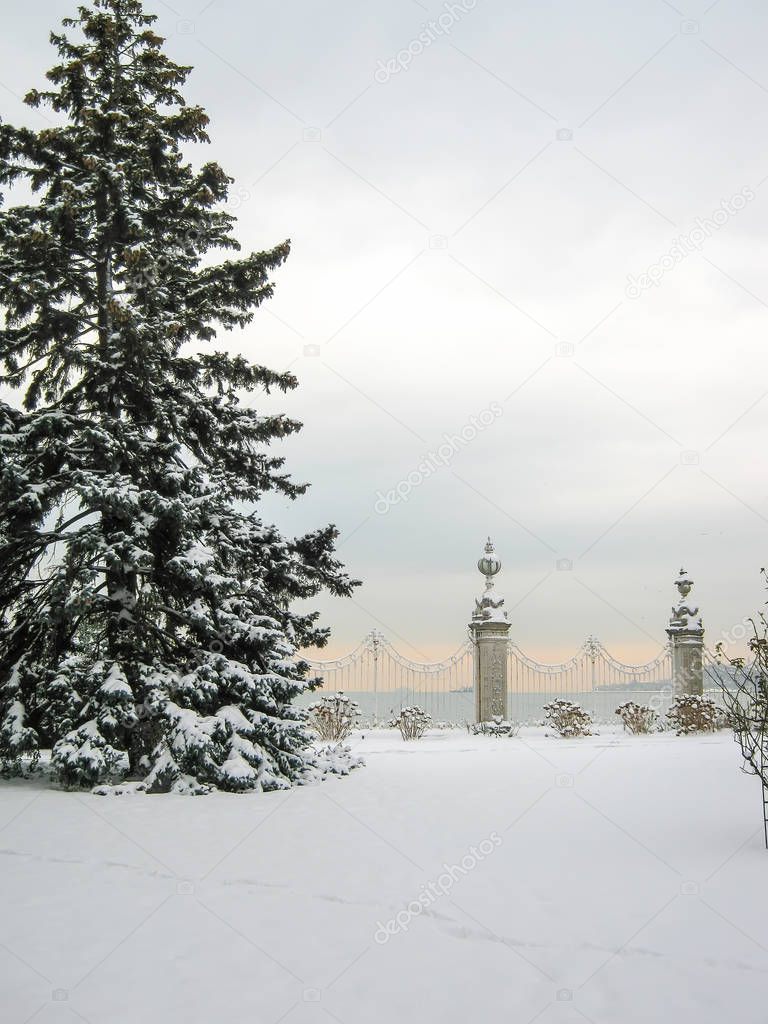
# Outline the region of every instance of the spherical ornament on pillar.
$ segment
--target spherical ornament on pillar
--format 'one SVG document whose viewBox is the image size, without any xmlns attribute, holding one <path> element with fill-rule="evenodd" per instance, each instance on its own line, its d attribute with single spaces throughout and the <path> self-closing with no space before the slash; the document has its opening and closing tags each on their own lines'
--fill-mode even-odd
<svg viewBox="0 0 768 1024">
<path fill-rule="evenodd" d="M 486 578 L 486 589 L 490 589 L 493 586 L 492 577 L 498 574 L 502 566 L 501 560 L 496 556 L 494 545 L 489 537 L 485 546 L 484 554 L 478 561 L 477 565 L 479 570 Z"/>
<path fill-rule="evenodd" d="M 478 560 L 477 567 L 484 576 L 486 581 L 484 593 L 481 598 L 476 600 L 473 621 L 494 619 L 498 621 L 506 620 L 507 616 L 503 609 L 504 601 L 503 597 L 494 597 L 492 591 L 494 587 L 493 577 L 499 573 L 502 567 L 501 559 L 496 555 L 492 541 L 488 538 L 483 556 Z"/>
<path fill-rule="evenodd" d="M 675 585 L 681 597 L 682 598 L 686 598 L 693 586 L 693 581 L 686 572 L 684 568 L 681 568 L 679 575 L 675 581 Z"/>
</svg>

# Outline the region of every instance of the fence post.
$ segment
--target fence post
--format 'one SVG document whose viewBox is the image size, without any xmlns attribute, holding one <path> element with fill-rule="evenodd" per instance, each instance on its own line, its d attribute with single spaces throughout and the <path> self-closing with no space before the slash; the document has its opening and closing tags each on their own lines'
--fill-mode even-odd
<svg viewBox="0 0 768 1024">
<path fill-rule="evenodd" d="M 503 609 L 504 599 L 493 595 L 493 577 L 501 570 L 501 562 L 496 553 L 489 537 L 484 554 L 477 563 L 479 571 L 486 577 L 485 590 L 481 598 L 475 601 L 475 608 L 469 628 L 473 644 L 473 668 L 475 696 L 475 721 L 488 721 L 498 716 L 505 720 L 508 716 L 508 648 L 510 624 L 507 619 L 507 612 Z"/>
<path fill-rule="evenodd" d="M 379 633 L 377 629 L 373 629 L 370 634 L 373 657 L 373 680 L 374 710 L 373 719 L 374 725 L 378 725 L 379 716 L 378 711 L 378 660 L 380 644 L 383 639 L 383 635 Z"/>
<path fill-rule="evenodd" d="M 693 606 L 686 601 L 694 583 L 682 568 L 675 583 L 679 596 L 673 608 L 666 632 L 670 642 L 672 661 L 672 681 L 675 695 L 703 693 L 703 663 L 704 631 L 698 607 Z"/>
</svg>

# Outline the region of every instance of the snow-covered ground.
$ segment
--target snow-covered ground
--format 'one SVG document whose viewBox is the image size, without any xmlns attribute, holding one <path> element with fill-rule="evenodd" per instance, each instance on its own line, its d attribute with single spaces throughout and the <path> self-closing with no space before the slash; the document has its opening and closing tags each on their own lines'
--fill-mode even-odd
<svg viewBox="0 0 768 1024">
<path fill-rule="evenodd" d="M 0 783 L 1 920 L 0 984 L 3 1024 L 212 1024 L 323 1024 L 457 1024 L 472 1021 L 715 1024 L 765 1024 L 768 1012 L 768 856 L 762 848 L 759 784 L 739 773 L 738 752 L 727 733 L 699 738 L 602 736 L 564 742 L 531 730 L 516 740 L 497 740 L 444 731 L 406 745 L 394 731 L 353 738 L 368 764 L 348 778 L 285 793 L 245 796 L 103 798 L 55 791 L 37 782 Z"/>
</svg>

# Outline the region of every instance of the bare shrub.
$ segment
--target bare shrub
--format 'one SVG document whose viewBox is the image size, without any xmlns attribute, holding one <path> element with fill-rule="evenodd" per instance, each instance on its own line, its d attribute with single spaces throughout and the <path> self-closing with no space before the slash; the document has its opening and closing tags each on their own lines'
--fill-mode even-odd
<svg viewBox="0 0 768 1024">
<path fill-rule="evenodd" d="M 759 778 L 762 788 L 762 810 L 765 846 L 768 850 L 768 621 L 762 612 L 757 621 L 751 620 L 753 635 L 749 641 L 750 658 L 726 658 L 720 644 L 717 649 L 719 657 L 729 666 L 731 675 L 730 685 L 725 685 L 721 677 L 717 676 L 726 710 L 724 716 L 739 746 L 743 759 L 743 771 Z M 767 575 L 764 568 L 762 574 Z"/>
<path fill-rule="evenodd" d="M 398 728 L 404 740 L 420 739 L 432 722 L 431 716 L 425 711 L 417 706 L 411 706 L 402 709 L 399 713 L 391 722 L 391 726 Z"/>
<path fill-rule="evenodd" d="M 677 735 L 685 735 L 715 731 L 718 727 L 718 721 L 720 717 L 718 706 L 710 699 L 698 694 L 685 694 L 675 698 L 666 716 L 670 725 L 675 731 Z"/>
<path fill-rule="evenodd" d="M 551 727 L 563 738 L 569 738 L 591 735 L 592 718 L 579 704 L 563 699 L 554 701 L 544 706 L 545 717 Z"/>
<path fill-rule="evenodd" d="M 360 715 L 360 707 L 356 702 L 351 700 L 342 693 L 326 695 L 308 709 L 310 723 L 321 740 L 328 742 L 337 742 L 348 737 Z"/>
<path fill-rule="evenodd" d="M 650 707 L 641 705 L 631 701 L 627 701 L 616 708 L 615 714 L 619 716 L 626 731 L 636 735 L 652 733 L 657 721 L 657 712 Z"/>
</svg>

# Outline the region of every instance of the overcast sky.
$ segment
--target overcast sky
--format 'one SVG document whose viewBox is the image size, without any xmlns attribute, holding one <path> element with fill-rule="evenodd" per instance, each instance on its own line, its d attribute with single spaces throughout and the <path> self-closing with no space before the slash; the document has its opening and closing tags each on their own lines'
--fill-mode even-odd
<svg viewBox="0 0 768 1024">
<path fill-rule="evenodd" d="M 304 432 L 284 446 L 293 474 L 314 484 L 308 496 L 291 507 L 271 501 L 264 511 L 293 533 L 334 521 L 349 570 L 365 581 L 352 602 L 323 601 L 334 653 L 347 651 L 374 626 L 411 658 L 443 656 L 460 646 L 482 580 L 474 566 L 489 533 L 505 565 L 497 587 L 506 597 L 515 641 L 536 657 L 557 660 L 594 632 L 617 655 L 640 661 L 658 652 L 681 564 L 691 573 L 711 645 L 765 602 L 761 581 L 768 524 L 766 325 L 768 321 L 768 9 L 756 2 L 721 0 L 711 3 L 464 0 L 454 5 L 416 0 L 254 3 L 250 0 L 150 0 L 173 58 L 196 67 L 187 93 L 212 115 L 212 145 L 194 155 L 220 161 L 236 181 L 232 199 L 244 248 L 266 248 L 290 236 L 294 254 L 278 276 L 278 294 L 247 331 L 227 340 L 254 360 L 297 373 L 301 388 L 281 405 L 306 423 Z M 6 31 L 0 41 L 0 116 L 13 122 L 45 123 L 18 100 L 53 61 L 46 33 L 75 6 L 68 0 L 4 0 Z"/>
</svg>

